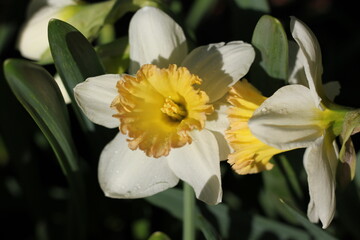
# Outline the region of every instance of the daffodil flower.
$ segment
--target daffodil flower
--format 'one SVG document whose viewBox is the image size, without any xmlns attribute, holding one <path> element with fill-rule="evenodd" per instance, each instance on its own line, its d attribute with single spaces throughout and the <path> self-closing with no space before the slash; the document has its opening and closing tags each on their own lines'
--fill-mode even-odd
<svg viewBox="0 0 360 240">
<path fill-rule="evenodd" d="M 129 28 L 130 58 L 130 74 L 117 75 L 111 74 L 90 78 L 75 87 L 74 91 L 77 102 L 89 119 L 96 123 L 109 128 L 119 127 L 120 131 L 101 153 L 98 171 L 100 185 L 106 196 L 116 198 L 139 198 L 149 196 L 175 186 L 180 179 L 188 183 L 194 188 L 197 198 L 209 204 L 216 204 L 221 201 L 222 195 L 220 172 L 220 160 L 225 159 L 228 153 L 226 149 L 218 147 L 225 142 L 222 133 L 227 127 L 223 101 L 229 87 L 246 74 L 255 56 L 254 50 L 250 45 L 240 41 L 214 44 L 199 47 L 188 53 L 185 35 L 179 25 L 161 10 L 151 7 L 144 7 L 135 13 L 131 20 Z"/>
<path fill-rule="evenodd" d="M 273 156 L 284 151 L 270 146 L 262 142 L 253 135 L 249 127 L 249 121 L 254 113 L 267 98 L 262 95 L 258 90 L 245 79 L 243 79 L 232 86 L 229 92 L 228 101 L 232 106 L 228 108 L 227 112 L 230 125 L 228 130 L 226 130 L 226 139 L 234 151 L 228 155 L 228 162 L 232 167 L 235 172 L 242 175 L 258 173 L 265 170 L 269 170 L 273 168 L 273 165 L 270 161 Z"/>
<path fill-rule="evenodd" d="M 23 57 L 33 60 L 40 60 L 47 62 L 51 61 L 51 56 L 49 51 L 48 36 L 47 32 L 49 20 L 53 18 L 65 21 L 69 23 L 75 27 L 87 37 L 90 38 L 95 36 L 104 23 L 105 18 L 112 7 L 115 1 L 109 1 L 92 4 L 79 3 L 74 0 L 33 0 L 30 4 L 28 14 L 28 18 L 21 30 L 18 37 L 18 48 Z"/>
<path fill-rule="evenodd" d="M 334 142 L 336 136 L 340 135 L 345 114 L 350 110 L 339 106 L 331 102 L 324 94 L 321 81 L 322 67 L 320 47 L 316 38 L 309 28 L 304 23 L 293 17 L 291 20 L 291 29 L 292 35 L 299 46 L 299 60 L 303 67 L 307 82 L 308 87 L 301 85 L 290 85 L 281 88 L 277 91 L 269 98 L 264 101 L 255 111 L 248 124 L 251 132 L 255 137 L 267 145 L 277 149 L 285 151 L 297 148 L 307 148 L 304 155 L 304 166 L 307 173 L 308 179 L 310 202 L 308 206 L 308 217 L 313 222 L 321 221 L 324 228 L 328 227 L 334 216 L 335 210 L 335 177 L 338 160 L 338 150 Z"/>
</svg>

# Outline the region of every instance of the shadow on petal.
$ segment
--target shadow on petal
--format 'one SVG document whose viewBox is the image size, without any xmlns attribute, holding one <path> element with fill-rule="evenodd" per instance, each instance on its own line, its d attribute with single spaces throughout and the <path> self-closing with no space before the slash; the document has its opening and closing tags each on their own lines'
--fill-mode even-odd
<svg viewBox="0 0 360 240">
<path fill-rule="evenodd" d="M 221 201 L 222 197 L 222 193 L 221 184 L 219 179 L 216 175 L 212 175 L 208 180 L 201 191 L 198 197 L 198 199 L 199 199 L 207 203 L 207 204 L 211 204 L 213 205 L 217 204 Z"/>
</svg>

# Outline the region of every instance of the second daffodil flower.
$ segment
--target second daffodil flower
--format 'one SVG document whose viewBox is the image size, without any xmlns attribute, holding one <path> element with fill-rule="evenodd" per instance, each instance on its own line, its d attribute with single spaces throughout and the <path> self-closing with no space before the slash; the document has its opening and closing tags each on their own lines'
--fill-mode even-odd
<svg viewBox="0 0 360 240">
<path fill-rule="evenodd" d="M 27 20 L 20 31 L 18 38 L 18 48 L 23 57 L 33 60 L 41 60 L 46 63 L 51 62 L 51 56 L 49 48 L 47 31 L 49 21 L 53 18 L 68 22 L 75 27 L 85 36 L 90 39 L 93 39 L 97 34 L 103 25 L 106 17 L 113 5 L 115 1 L 108 1 L 97 3 L 86 3 L 81 1 L 71 0 L 32 0 L 29 4 Z"/>
<path fill-rule="evenodd" d="M 220 172 L 220 160 L 226 159 L 227 152 L 218 146 L 223 144 L 221 133 L 226 127 L 226 118 L 221 103 L 230 86 L 246 74 L 254 58 L 255 53 L 251 45 L 240 41 L 214 44 L 198 47 L 188 54 L 185 36 L 180 26 L 161 10 L 151 7 L 144 7 L 135 13 L 131 20 L 129 30 L 130 54 L 130 75 L 106 75 L 90 78 L 78 85 L 74 89 L 77 102 L 87 116 L 94 122 L 109 128 L 119 127 L 120 131 L 101 153 L 98 171 L 100 185 L 107 196 L 115 198 L 139 198 L 149 196 L 175 186 L 180 179 L 188 183 L 194 188 L 197 198 L 209 204 L 216 204 L 221 201 L 222 195 Z"/>
<path fill-rule="evenodd" d="M 303 160 L 308 179 L 310 201 L 308 207 L 308 216 L 311 222 L 321 221 L 324 228 L 328 227 L 334 217 L 336 204 L 335 197 L 336 173 L 339 152 L 334 140 L 342 131 L 345 116 L 351 109 L 334 104 L 325 96 L 321 80 L 322 70 L 322 63 L 320 47 L 316 38 L 309 28 L 304 23 L 293 17 L 291 21 L 291 29 L 292 35 L 299 47 L 297 68 L 295 68 L 291 76 L 303 76 L 307 80 L 304 85 L 295 84 L 282 87 L 269 98 L 264 97 L 249 83 L 245 79 L 231 88 L 228 100 L 233 106 L 228 111 L 230 123 L 230 128 L 226 133 L 227 139 L 236 152 L 229 155 L 229 162 L 237 173 L 242 174 L 254 173 L 271 169 L 273 165 L 269 161 L 273 155 L 286 151 L 299 148 L 306 148 Z"/>
</svg>

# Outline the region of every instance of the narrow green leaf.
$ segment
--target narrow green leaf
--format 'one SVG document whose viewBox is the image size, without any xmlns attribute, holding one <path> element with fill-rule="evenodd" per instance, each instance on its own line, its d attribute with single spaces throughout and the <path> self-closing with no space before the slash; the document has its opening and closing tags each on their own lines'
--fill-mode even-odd
<svg viewBox="0 0 360 240">
<path fill-rule="evenodd" d="M 293 168 L 290 164 L 286 156 L 282 154 L 280 156 L 279 154 L 279 159 L 283 168 L 285 174 L 291 188 L 299 199 L 302 199 L 303 197 L 303 193 L 297 176 Z"/>
<path fill-rule="evenodd" d="M 165 210 L 178 219 L 183 221 L 183 203 L 184 205 L 183 197 L 183 193 L 181 190 L 172 188 L 165 191 L 157 194 L 150 197 L 144 198 L 149 202 L 155 206 L 159 207 Z M 218 239 L 218 235 L 214 227 L 210 223 L 210 222 L 205 219 L 198 208 L 196 206 L 195 213 L 195 224 L 198 229 L 202 232 L 207 240 Z"/>
<path fill-rule="evenodd" d="M 282 204 L 284 208 L 285 209 L 296 218 L 299 223 L 316 239 L 329 240 L 334 240 L 337 239 L 328 234 L 328 233 L 309 221 L 308 219 L 297 210 L 294 208 L 288 205 L 285 201 L 281 200 Z"/>
<path fill-rule="evenodd" d="M 77 84 L 82 82 L 87 78 L 105 74 L 105 72 L 92 45 L 88 41 L 80 32 L 69 24 L 60 20 L 53 19 L 49 22 L 48 33 L 50 48 L 56 68 L 61 78 L 62 79 L 72 101 L 72 106 L 82 126 L 85 131 L 90 131 L 94 130 L 94 126 L 82 112 L 76 103 L 73 93 L 73 89 Z"/>
<path fill-rule="evenodd" d="M 294 223 L 296 222 L 293 216 L 288 213 L 282 206 L 278 199 L 284 199 L 289 202 L 295 205 L 295 201 L 292 195 L 292 192 L 290 188 L 287 180 L 284 174 L 278 161 L 276 161 L 275 167 L 270 171 L 264 171 L 262 174 L 264 185 L 264 191 L 261 193 L 259 201 L 261 202 L 264 209 L 267 215 L 273 217 L 280 215 L 286 219 L 290 222 Z"/>
<path fill-rule="evenodd" d="M 28 61 L 16 59 L 10 59 L 5 61 L 4 65 L 5 75 L 7 81 L 17 98 L 30 114 L 36 122 L 47 138 L 52 146 L 60 162 L 61 167 L 66 175 L 70 172 L 79 170 L 76 159 L 76 155 L 70 132 L 68 115 L 65 103 L 61 94 L 52 76 L 42 67 Z"/>
<path fill-rule="evenodd" d="M 85 239 L 85 218 L 84 205 L 85 201 L 84 194 L 84 188 L 76 153 L 71 135 L 69 124 L 68 114 L 65 103 L 60 91 L 51 75 L 42 67 L 34 63 L 23 60 L 15 59 L 10 59 L 5 61 L 4 66 L 4 71 L 6 79 L 11 89 L 19 101 L 29 113 L 37 124 L 49 142 L 57 158 L 63 172 L 68 180 L 72 197 L 72 208 L 74 216 L 73 220 L 77 221 L 77 229 L 73 232 L 76 238 L 81 239 Z M 71 221 L 68 226 L 74 225 Z"/>
<path fill-rule="evenodd" d="M 185 20 L 185 23 L 186 29 L 193 31 L 197 28 L 201 21 L 210 10 L 215 6 L 216 2 L 215 0 L 196 0 L 191 7 L 191 8 Z"/>
<path fill-rule="evenodd" d="M 248 239 L 250 240 L 263 239 L 266 234 L 267 233 L 271 233 L 276 234 L 277 239 L 282 239 L 305 240 L 310 240 L 311 236 L 307 233 L 306 232 L 291 226 L 269 219 L 259 216 L 254 216 L 251 223 L 252 227 L 252 230 L 250 235 Z"/>
<path fill-rule="evenodd" d="M 260 18 L 254 30 L 252 40 L 252 44 L 260 51 L 261 55 L 261 65 L 269 76 L 277 79 L 281 79 L 285 80 L 288 76 L 288 42 L 286 34 L 280 21 L 273 17 L 268 15 L 265 15 Z"/>
<path fill-rule="evenodd" d="M 214 215 L 217 221 L 221 235 L 222 236 L 225 238 L 228 238 L 228 235 L 230 231 L 230 226 L 231 222 L 230 218 L 229 209 L 227 205 L 223 204 L 219 204 L 217 205 L 206 205 L 207 209 Z"/>
</svg>

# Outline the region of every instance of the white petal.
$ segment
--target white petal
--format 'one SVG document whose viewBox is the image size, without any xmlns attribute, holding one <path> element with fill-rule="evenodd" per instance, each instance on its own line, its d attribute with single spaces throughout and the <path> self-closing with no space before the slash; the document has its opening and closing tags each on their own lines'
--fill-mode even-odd
<svg viewBox="0 0 360 240">
<path fill-rule="evenodd" d="M 216 204 L 222 201 L 222 193 L 220 171 L 220 165 L 218 147 L 216 140 L 212 133 L 206 130 L 200 131 L 192 131 L 191 135 L 193 139 L 193 143 L 180 148 L 172 149 L 168 158 L 169 166 L 178 177 L 192 186 L 196 194 L 197 198 L 209 204 Z"/>
<path fill-rule="evenodd" d="M 187 49 L 186 39 L 182 29 L 174 20 L 162 11 L 153 7 L 143 7 L 135 13 L 131 20 L 129 28 L 130 58 L 131 58 L 130 69 L 130 73 L 136 73 L 140 66 L 144 64 L 155 64 L 159 67 L 168 67 L 169 63 L 179 65 L 186 55 L 188 50 Z"/>
<path fill-rule="evenodd" d="M 215 111 L 215 112 L 207 117 L 207 120 L 205 124 L 205 128 L 211 131 L 217 139 L 218 145 L 219 143 L 219 148 L 220 160 L 226 160 L 231 151 L 231 148 L 229 144 L 225 139 L 224 135 L 225 131 L 229 128 L 229 121 L 227 117 L 227 112 L 226 112 L 230 105 L 226 100 L 226 98 L 223 98 L 213 104 Z"/>
<path fill-rule="evenodd" d="M 125 134 L 118 133 L 116 137 L 105 147 L 101 154 L 98 170 L 98 176 L 100 185 L 106 196 L 114 198 L 140 198 L 150 196 L 174 186 L 177 184 L 179 179 L 172 173 L 165 158 L 153 158 L 147 157 L 143 151 L 137 150 L 133 151 L 128 148 Z"/>
<path fill-rule="evenodd" d="M 322 97 L 324 96 L 322 87 L 321 76 L 323 71 L 322 66 L 322 58 L 321 53 L 320 46 L 315 36 L 311 30 L 302 22 L 294 17 L 291 17 L 291 27 L 292 35 L 295 40 L 298 44 L 300 48 L 299 53 L 299 59 L 303 65 L 310 89 L 312 92 L 315 102 L 319 105 Z"/>
<path fill-rule="evenodd" d="M 74 91 L 75 98 L 77 103 L 88 118 L 95 123 L 109 128 L 114 128 L 119 126 L 119 120 L 111 116 L 117 112 L 114 109 L 110 108 L 111 103 L 118 94 L 116 83 L 120 80 L 121 76 L 117 74 L 107 74 L 105 75 L 89 78 L 85 81 L 75 86 Z"/>
<path fill-rule="evenodd" d="M 308 82 L 305 73 L 304 67 L 302 62 L 300 59 L 303 55 L 302 51 L 300 50 L 298 44 L 293 41 L 289 41 L 288 46 L 289 44 L 289 69 L 290 75 L 289 73 L 288 83 L 293 84 L 300 84 L 305 86 L 308 87 Z"/>
<path fill-rule="evenodd" d="M 234 41 L 225 45 L 224 43 L 212 44 L 206 46 L 202 46 L 195 49 L 187 56 L 182 65 L 188 68 L 190 72 L 199 76 L 203 81 L 200 87 L 203 90 L 210 96 L 210 102 L 214 102 L 224 96 L 230 86 L 234 84 L 247 73 L 254 59 L 255 55 L 253 47 L 249 44 L 239 41 Z"/>
<path fill-rule="evenodd" d="M 27 10 L 27 16 L 31 16 L 32 15 L 41 8 L 47 5 L 51 6 L 55 6 L 55 7 L 71 5 L 75 4 L 75 1 L 73 0 L 32 0 L 29 4 Z"/>
<path fill-rule="evenodd" d="M 226 101 L 226 96 L 218 101 L 212 104 L 215 110 L 211 115 L 207 116 L 207 118 L 205 127 L 210 130 L 221 132 L 223 132 L 228 129 L 229 125 L 229 122 L 227 116 L 227 112 L 228 108 L 232 105 Z"/>
<path fill-rule="evenodd" d="M 48 23 L 51 18 L 56 18 L 62 7 L 47 6 L 40 9 L 28 20 L 22 28 L 19 35 L 18 42 L 18 48 L 22 56 L 32 60 L 40 60 L 41 56 L 49 47 L 47 30 L 48 26 Z"/>
<path fill-rule="evenodd" d="M 279 89 L 258 108 L 249 122 L 249 127 L 251 131 L 258 139 L 267 144 L 281 150 L 287 150 L 297 148 L 306 147 L 313 143 L 318 138 L 322 136 L 323 130 L 318 124 L 319 119 L 321 112 L 315 105 L 309 89 L 301 85 L 289 85 Z"/>
<path fill-rule="evenodd" d="M 76 3 L 76 0 L 47 0 L 47 2 L 49 5 L 56 6 L 62 6 L 71 5 Z"/>
<path fill-rule="evenodd" d="M 310 198 L 310 202 L 308 208 L 308 216 L 311 222 L 316 222 L 320 219 L 324 228 L 328 227 L 334 216 L 336 203 L 335 196 L 335 175 L 337 162 L 336 151 L 333 146 L 332 139 L 327 135 L 318 139 L 315 144 L 307 148 L 304 155 L 304 166 L 308 176 L 308 181 Z"/>
<path fill-rule="evenodd" d="M 67 104 L 71 103 L 71 100 L 69 95 L 63 83 L 63 82 L 60 77 L 59 74 L 55 74 L 54 79 L 56 82 L 61 92 L 65 102 Z"/>
</svg>

